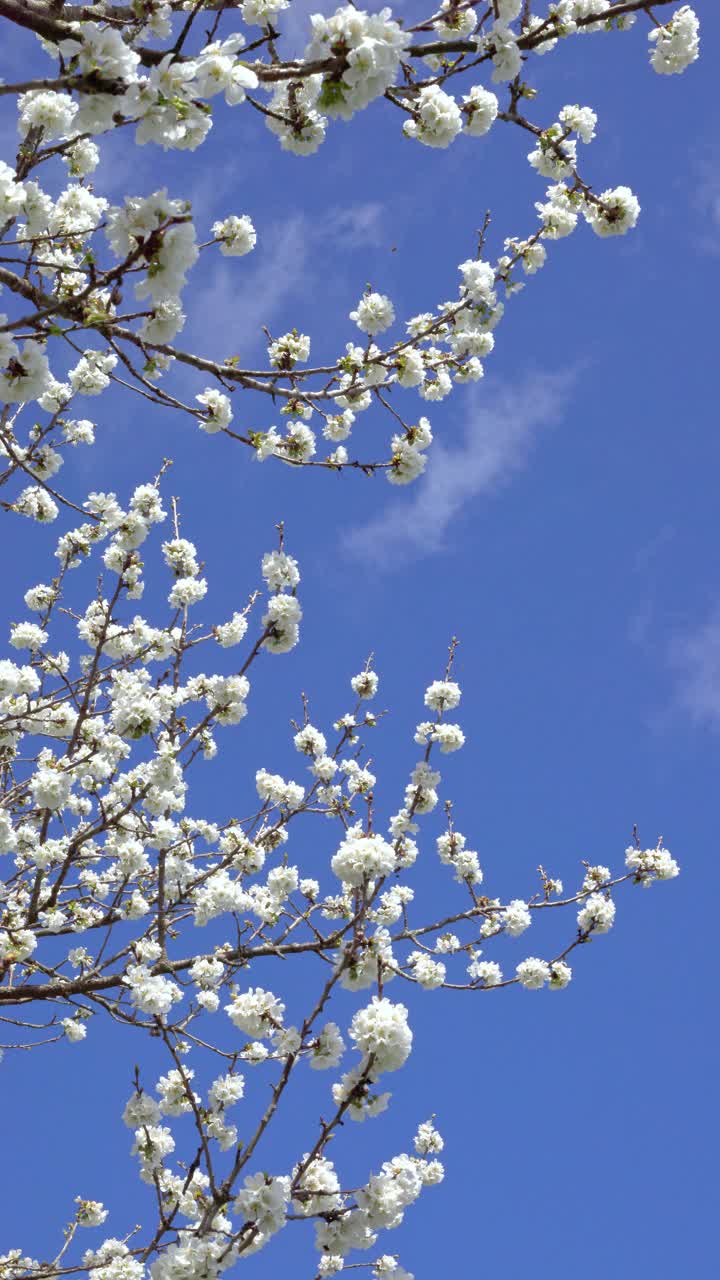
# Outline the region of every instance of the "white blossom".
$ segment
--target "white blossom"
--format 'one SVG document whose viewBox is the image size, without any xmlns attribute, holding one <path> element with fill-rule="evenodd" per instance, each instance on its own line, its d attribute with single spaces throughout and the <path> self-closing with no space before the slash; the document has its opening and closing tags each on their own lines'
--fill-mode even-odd
<svg viewBox="0 0 720 1280">
<path fill-rule="evenodd" d="M 543 987 L 550 977 L 550 966 L 544 961 L 533 956 L 517 964 L 516 973 L 518 982 L 527 990 L 536 990 Z"/>
<path fill-rule="evenodd" d="M 621 186 L 602 192 L 598 198 L 599 203 L 587 204 L 584 209 L 586 220 L 597 235 L 604 237 L 624 234 L 636 225 L 640 211 L 639 201 L 628 187 Z"/>
<path fill-rule="evenodd" d="M 599 893 L 592 893 L 578 912 L 577 921 L 580 932 L 606 933 L 613 926 L 615 914 L 615 905 L 611 898 Z"/>
<path fill-rule="evenodd" d="M 239 216 L 231 215 L 220 221 L 215 222 L 212 227 L 213 236 L 220 242 L 220 252 L 225 256 L 243 256 L 250 252 L 255 246 L 257 241 L 257 235 L 251 219 L 246 215 Z"/>
<path fill-rule="evenodd" d="M 693 8 L 684 4 L 672 16 L 669 22 L 664 25 L 652 28 L 647 37 L 654 45 L 650 52 L 650 61 L 653 68 L 658 74 L 677 74 L 682 72 L 699 57 L 699 22 Z"/>
<path fill-rule="evenodd" d="M 263 1039 L 271 1035 L 282 1023 L 285 1007 L 274 994 L 258 987 L 235 995 L 232 1001 L 225 1009 L 234 1025 L 249 1036 Z"/>
<path fill-rule="evenodd" d="M 413 1038 L 407 1020 L 407 1009 L 401 1004 L 394 1004 L 385 997 L 381 998 L 374 997 L 370 1004 L 355 1014 L 350 1025 L 350 1036 L 357 1048 L 371 1065 L 373 1076 L 397 1070 L 403 1065 L 410 1053 Z"/>
<path fill-rule="evenodd" d="M 369 292 L 364 294 L 355 310 L 350 313 L 350 317 L 362 331 L 370 335 L 381 333 L 388 329 L 394 321 L 395 315 L 393 304 L 389 298 L 376 292 Z"/>
<path fill-rule="evenodd" d="M 531 925 L 531 915 L 527 905 L 523 900 L 517 899 L 510 902 L 502 913 L 501 920 L 506 932 L 513 937 L 517 937 Z"/>
<path fill-rule="evenodd" d="M 444 148 L 451 144 L 463 128 L 462 114 L 454 98 L 434 84 L 421 89 L 412 106 L 413 118 L 403 124 L 403 131 L 406 136 L 431 147 Z"/>
<path fill-rule="evenodd" d="M 394 870 L 396 859 L 394 848 L 378 835 L 364 835 L 355 829 L 343 840 L 331 861 L 332 870 L 345 884 L 360 885 L 365 880 L 387 875 Z"/>
</svg>

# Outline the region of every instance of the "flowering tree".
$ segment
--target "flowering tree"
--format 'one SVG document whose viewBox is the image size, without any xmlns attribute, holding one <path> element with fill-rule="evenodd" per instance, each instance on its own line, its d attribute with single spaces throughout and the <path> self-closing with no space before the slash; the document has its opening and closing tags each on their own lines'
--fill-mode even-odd
<svg viewBox="0 0 720 1280">
<path fill-rule="evenodd" d="M 683 71 L 698 56 L 698 20 L 687 5 L 660 19 L 668 0 L 443 1 L 439 9 L 412 23 L 346 6 L 329 17 L 313 16 L 303 54 L 287 55 L 282 26 L 288 0 L 73 5 L 44 0 L 0 0 L 5 31 L 15 28 L 28 72 L 0 92 L 17 110 L 20 138 L 15 164 L 0 162 L 1 282 L 8 300 L 0 322 L 0 441 L 4 510 L 44 524 L 65 519 L 52 567 L 24 595 L 32 619 L 14 624 L 9 643 L 26 657 L 0 660 L 1 765 L 0 1014 L 16 1050 L 84 1040 L 102 1018 L 160 1043 L 167 1063 L 159 1079 L 139 1066 L 124 1112 L 150 1208 L 143 1231 L 132 1231 L 113 1208 L 116 1235 L 80 1246 L 78 1228 L 103 1226 L 108 1210 L 82 1196 L 54 1256 L 37 1261 L 15 1246 L 0 1259 L 1 1280 L 85 1273 L 97 1280 L 209 1280 L 263 1246 L 286 1224 L 313 1219 L 320 1276 L 357 1264 L 400 1279 L 407 1275 L 381 1239 L 425 1188 L 441 1180 L 443 1141 L 433 1122 L 420 1116 L 410 1151 L 383 1160 L 354 1188 L 328 1150 L 344 1122 L 379 1116 L 391 1101 L 386 1078 L 403 1067 L 413 1044 L 402 988 L 450 988 L 476 994 L 513 984 L 559 992 L 571 981 L 570 955 L 613 925 L 615 887 L 674 878 L 679 867 L 661 842 L 644 849 L 635 831 L 621 870 L 586 864 L 569 890 L 541 867 L 535 894 L 505 902 L 483 892 L 483 871 L 446 802 L 446 829 L 436 840 L 438 890 L 428 902 L 412 886 L 421 822 L 438 805 L 439 757 L 463 747 L 451 645 L 446 667 L 426 690 L 404 797 L 385 813 L 365 749 L 380 720 L 372 662 L 350 680 L 352 695 L 331 729 L 314 724 L 308 699 L 293 732 L 300 780 L 287 780 L 252 761 L 257 799 L 249 814 L 190 817 L 190 775 L 244 731 L 252 674 L 299 643 L 300 569 L 280 534 L 230 620 L 200 621 L 207 586 L 197 548 L 182 534 L 178 505 L 167 492 L 167 466 L 125 500 L 55 480 L 65 460 L 96 437 L 82 402 L 116 386 L 245 447 L 255 459 L 340 472 L 353 467 L 406 485 L 425 470 L 433 434 L 427 417 L 404 409 L 406 389 L 431 402 L 480 377 L 508 298 L 545 265 L 548 248 L 585 221 L 597 236 L 624 235 L 636 225 L 641 207 L 626 185 L 596 193 L 576 154 L 596 136 L 591 107 L 566 104 L 555 119 L 535 121 L 534 59 L 579 36 L 621 33 L 647 22 L 652 69 L 663 75 Z M 258 114 L 285 150 L 304 157 L 317 153 L 331 124 L 372 106 L 380 127 L 398 111 L 410 146 L 447 147 L 462 133 L 474 140 L 505 123 L 528 134 L 529 163 L 547 183 L 533 223 L 502 238 L 500 255 L 489 258 L 490 216 L 464 252 L 456 295 L 399 326 L 391 298 L 369 286 L 350 314 L 346 351 L 310 365 L 311 338 L 293 329 L 268 341 L 266 367 L 249 370 L 227 349 L 207 357 L 182 348 L 183 287 L 201 255 L 245 256 L 258 235 L 246 213 L 197 230 L 189 202 L 160 190 L 112 206 L 90 183 L 105 137 L 119 131 L 125 142 L 194 152 L 208 135 L 219 96 L 227 106 Z M 263 1160 L 268 1130 L 282 1124 L 287 1092 L 310 1069 L 332 1072 L 326 1101 L 289 1166 L 268 1174 Z M 540 916 L 562 922 L 545 958 L 530 956 L 504 974 L 498 939 L 519 936 Z M 382 458 L 362 444 L 362 425 L 376 413 L 390 420 L 390 440 Z M 136 614 L 144 587 L 146 545 L 168 584 Z M 201 390 L 188 401 L 177 365 L 199 374 Z M 290 957 L 304 966 L 302 982 L 287 981 Z M 320 823 L 309 858 L 307 817 Z M 262 421 L 254 430 L 231 425 L 252 415 Z M 155 525 L 168 527 L 157 556 Z"/>
</svg>

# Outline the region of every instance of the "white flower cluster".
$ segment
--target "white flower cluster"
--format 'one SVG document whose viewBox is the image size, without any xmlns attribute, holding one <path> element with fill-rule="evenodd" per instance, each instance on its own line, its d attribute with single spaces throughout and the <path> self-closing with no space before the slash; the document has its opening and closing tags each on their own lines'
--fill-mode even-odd
<svg viewBox="0 0 720 1280">
<path fill-rule="evenodd" d="M 392 325 L 395 319 L 394 306 L 389 298 L 376 292 L 367 291 L 360 300 L 356 309 L 350 313 L 350 317 L 364 333 L 373 336 L 386 330 Z"/>
<path fill-rule="evenodd" d="M 421 986 L 427 990 L 431 990 L 441 987 L 445 981 L 447 971 L 445 964 L 440 961 L 435 960 L 425 952 L 413 951 L 408 958 L 408 963 L 411 969 L 414 980 Z"/>
<path fill-rule="evenodd" d="M 230 1004 L 226 1006 L 226 1012 L 235 1026 L 248 1035 L 261 1040 L 271 1035 L 282 1026 L 285 1007 L 273 993 L 260 988 L 251 988 L 246 992 L 236 994 Z"/>
<path fill-rule="evenodd" d="M 501 914 L 500 921 L 507 934 L 512 937 L 519 937 L 531 924 L 531 916 L 527 903 L 519 899 L 510 902 Z"/>
<path fill-rule="evenodd" d="M 626 849 L 625 862 L 629 870 L 634 871 L 643 885 L 647 887 L 655 880 L 666 880 L 678 877 L 680 869 L 678 864 L 667 849 L 659 845 L 655 848 L 644 850 L 631 846 Z"/>
<path fill-rule="evenodd" d="M 376 695 L 379 684 L 379 676 L 373 671 L 368 669 L 360 673 L 352 678 L 350 683 L 353 690 L 360 699 L 370 699 Z"/>
<path fill-rule="evenodd" d="M 466 837 L 457 831 L 453 831 L 437 837 L 437 850 L 441 862 L 452 867 L 454 871 L 454 878 L 459 883 L 468 882 L 473 885 L 482 883 L 483 874 L 479 864 L 478 854 L 474 851 L 466 848 Z"/>
<path fill-rule="evenodd" d="M 397 1070 L 404 1065 L 411 1051 L 413 1038 L 407 1019 L 407 1009 L 401 1004 L 394 1004 L 386 998 L 374 997 L 370 1004 L 356 1013 L 351 1022 L 349 1034 L 363 1058 L 364 1067 L 375 1079 L 378 1075 Z"/>
<path fill-rule="evenodd" d="M 290 1195 L 291 1181 L 289 1177 L 271 1177 L 263 1172 L 245 1178 L 244 1189 L 236 1198 L 234 1208 L 248 1223 L 253 1225 L 255 1235 L 251 1251 L 261 1247 L 285 1225 L 285 1218 Z"/>
<path fill-rule="evenodd" d="M 538 958 L 531 957 L 519 963 L 516 970 L 516 977 L 519 984 L 528 990 L 539 990 L 547 984 L 550 990 L 561 990 L 568 986 L 572 977 L 572 969 L 563 961 L 557 961 L 550 964 Z"/>
<path fill-rule="evenodd" d="M 297 562 L 283 552 L 279 551 L 264 555 L 262 563 L 262 572 L 269 590 L 275 592 L 270 598 L 262 623 L 267 633 L 262 645 L 268 652 L 276 654 L 288 652 L 299 642 L 299 626 L 302 616 L 302 611 L 296 595 L 296 588 L 300 579 Z"/>
<path fill-rule="evenodd" d="M 447 753 L 460 749 L 465 744 L 465 738 L 460 726 L 454 724 L 423 721 L 416 727 L 415 740 L 418 744 L 424 746 L 431 742 L 437 742 L 442 752 Z"/>
<path fill-rule="evenodd" d="M 340 7 L 329 19 L 317 13 L 310 16 L 312 38 L 303 55 L 309 63 L 333 56 L 339 59 L 338 73 L 324 77 L 318 99 L 318 107 L 328 116 L 348 120 L 356 111 L 364 109 L 374 99 L 381 96 L 395 81 L 402 55 L 410 38 L 392 18 L 390 9 L 386 8 L 375 14 L 369 14 L 353 5 Z"/>
<path fill-rule="evenodd" d="M 427 464 L 426 450 L 432 442 L 432 432 L 428 420 L 422 416 L 417 424 L 409 428 L 403 435 L 397 434 L 392 437 L 391 442 L 392 455 L 387 476 L 390 483 L 397 485 L 403 485 L 411 482 L 424 472 Z"/>
<path fill-rule="evenodd" d="M 367 880 L 371 880 L 391 874 L 396 864 L 396 856 L 394 848 L 378 835 L 364 835 L 360 827 L 350 829 L 332 859 L 331 864 L 333 872 L 346 884 L 357 887 Z"/>
<path fill-rule="evenodd" d="M 178 986 L 169 979 L 161 975 L 153 975 L 145 965 L 130 965 L 123 980 L 129 988 L 133 1003 L 139 1011 L 158 1017 L 166 1017 L 174 1003 L 182 999 L 182 993 Z"/>
<path fill-rule="evenodd" d="M 468 974 L 472 981 L 485 988 L 489 988 L 500 984 L 503 980 L 501 968 L 497 962 L 489 961 L 484 961 L 474 958 L 467 967 Z"/>
<path fill-rule="evenodd" d="M 448 710 L 453 710 L 459 705 L 461 694 L 458 684 L 454 680 L 433 681 L 426 691 L 424 699 L 425 705 L 432 710 L 442 713 Z"/>
<path fill-rule="evenodd" d="M 650 53 L 650 61 L 653 68 L 659 75 L 680 74 L 699 57 L 699 21 L 691 6 L 684 5 L 673 14 L 668 24 L 653 28 L 647 37 L 654 45 Z"/>
<path fill-rule="evenodd" d="M 220 253 L 225 256 L 243 256 L 252 251 L 257 242 L 257 235 L 251 219 L 246 215 L 239 216 L 231 215 L 220 221 L 215 222 L 212 227 L 213 236 L 220 244 Z"/>
<path fill-rule="evenodd" d="M 578 913 L 577 919 L 578 927 L 581 933 L 593 933 L 600 934 L 608 932 L 614 923 L 615 913 L 615 905 L 611 898 L 598 892 L 590 894 Z"/>
<path fill-rule="evenodd" d="M 435 85 L 430 85 L 421 89 L 412 105 L 413 117 L 404 123 L 403 131 L 406 136 L 431 147 L 445 148 L 456 138 L 463 128 L 463 116 L 454 98 Z"/>
<path fill-rule="evenodd" d="M 282 370 L 290 370 L 299 362 L 305 362 L 309 359 L 310 351 L 310 338 L 293 330 L 270 343 L 268 350 L 270 364 L 275 368 Z"/>
<path fill-rule="evenodd" d="M 529 163 L 543 177 L 560 180 L 574 175 L 577 162 L 577 142 L 570 136 L 573 132 L 581 142 L 587 144 L 595 137 L 596 114 L 591 108 L 569 105 L 562 108 L 557 123 L 540 133 L 536 147 L 528 156 Z"/>
<path fill-rule="evenodd" d="M 187 280 L 187 274 L 198 258 L 195 229 L 190 213 L 190 207 L 185 201 L 169 199 L 165 188 L 147 197 L 127 197 L 123 205 L 110 208 L 106 221 L 106 237 L 117 255 L 126 259 L 132 254 L 145 268 L 142 278 L 134 285 L 137 296 L 142 299 L 148 296 L 159 313 L 153 312 L 144 327 L 145 336 L 151 340 L 173 338 L 183 324 L 180 296 Z"/>
<path fill-rule="evenodd" d="M 305 795 L 305 789 L 299 784 L 292 782 L 286 782 L 280 775 L 271 775 L 266 770 L 262 769 L 256 772 L 256 788 L 260 798 L 271 805 L 290 810 L 298 809 L 302 805 Z"/>
<path fill-rule="evenodd" d="M 586 220 L 596 234 L 602 237 L 622 235 L 635 226 L 639 217 L 640 207 L 638 200 L 628 187 L 622 186 L 601 192 L 597 202 L 588 203 L 584 210 Z"/>
</svg>

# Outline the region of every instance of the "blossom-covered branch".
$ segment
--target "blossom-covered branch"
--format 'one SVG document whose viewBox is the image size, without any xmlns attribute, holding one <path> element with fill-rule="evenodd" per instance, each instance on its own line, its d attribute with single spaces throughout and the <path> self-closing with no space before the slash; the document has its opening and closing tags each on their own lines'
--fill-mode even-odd
<svg viewBox="0 0 720 1280">
<path fill-rule="evenodd" d="M 442 1178 L 442 1139 L 430 1121 L 419 1124 L 412 1152 L 391 1159 L 360 1188 L 347 1189 L 326 1150 L 343 1120 L 377 1117 L 391 1101 L 384 1077 L 401 1069 L 413 1045 L 407 1009 L 394 992 L 404 986 L 477 992 L 508 986 L 560 991 L 573 977 L 568 956 L 613 926 L 616 888 L 674 878 L 679 868 L 662 843 L 644 850 L 635 835 L 621 873 L 585 863 L 571 892 L 540 867 L 537 889 L 505 902 L 484 892 L 484 871 L 446 804 L 447 826 L 431 852 L 420 839 L 422 819 L 438 805 L 439 759 L 463 747 L 466 736 L 452 717 L 462 696 L 452 676 L 455 641 L 444 673 L 424 692 L 425 715 L 413 733 L 420 755 L 394 812 L 367 758 L 365 738 L 378 730 L 380 715 L 370 710 L 380 682 L 369 662 L 351 681 L 352 700 L 327 733 L 312 722 L 307 698 L 292 734 L 302 772 L 292 781 L 264 767 L 256 769 L 246 816 L 196 817 L 189 808 L 191 774 L 244 728 L 264 664 L 298 641 L 300 570 L 283 545 L 262 557 L 263 592 L 253 583 L 231 619 L 213 625 L 194 620 L 208 593 L 195 546 L 181 535 L 177 504 L 172 503 L 173 529 L 160 548 L 170 581 L 166 605 L 149 618 L 132 611 L 143 592 L 142 548 L 167 517 L 158 481 L 138 487 L 124 508 L 113 494 L 91 493 L 86 506 L 95 519 L 62 535 L 56 548 L 57 574 L 25 593 L 31 618 L 13 625 L 10 644 L 28 661 L 0 661 L 0 735 L 3 776 L 0 847 L 8 866 L 0 924 L 0 1026 L 12 1032 L 6 1050 L 40 1048 L 61 1037 L 78 1044 L 104 1019 L 162 1040 L 169 1058 L 167 1070 L 154 1084 L 138 1074 L 125 1111 L 143 1181 L 155 1190 L 157 1219 L 143 1243 L 115 1236 L 82 1255 L 75 1252 L 75 1228 L 102 1226 L 108 1210 L 81 1195 L 66 1246 L 54 1260 L 30 1260 L 13 1251 L 0 1262 L 3 1277 L 50 1277 L 85 1270 L 96 1280 L 139 1280 L 148 1262 L 153 1279 L 219 1273 L 295 1219 L 314 1219 L 321 1276 L 340 1270 L 346 1256 L 373 1247 L 381 1231 L 397 1226 L 421 1190 Z M 272 1177 L 257 1170 L 267 1131 L 281 1117 L 288 1084 L 308 1068 L 341 1072 L 329 1090 L 333 1109 L 309 1128 L 306 1151 L 290 1170 Z M 547 959 L 530 954 L 505 975 L 498 946 L 557 910 L 572 918 L 551 940 Z M 436 859 L 438 884 L 429 902 L 414 884 L 416 859 Z M 76 602 L 76 589 L 102 553 L 102 586 L 84 607 Z M 283 961 L 302 956 L 314 965 L 299 990 L 287 987 Z M 73 630 L 86 651 L 76 662 L 60 647 Z M 307 821 L 320 819 L 311 866 L 306 866 Z M 189 1145 L 167 1122 L 186 1115 L 194 1122 Z M 242 1134 L 229 1112 L 243 1100 Z"/>
<path fill-rule="evenodd" d="M 601 128 L 592 106 L 568 103 L 544 117 L 531 78 L 535 60 L 586 36 L 647 35 L 651 68 L 662 76 L 681 72 L 698 58 L 699 21 L 690 7 L 604 0 L 447 0 L 414 22 L 348 5 L 311 18 L 303 51 L 283 29 L 289 0 L 139 0 L 129 5 L 0 0 L 0 19 L 18 43 L 17 79 L 0 90 L 20 134 L 17 154 L 0 163 L 0 507 L 46 525 L 59 520 L 53 567 L 23 595 L 28 614 L 10 627 L 11 656 L 0 659 L 0 1049 L 21 1055 L 115 1035 L 151 1045 L 128 1078 L 123 1117 L 147 1198 L 141 1227 L 79 1188 L 52 1255 L 28 1258 L 22 1245 L 0 1256 L 0 1280 L 42 1280 L 80 1274 L 98 1280 L 210 1280 L 301 1221 L 314 1225 L 318 1278 L 362 1266 L 376 1279 L 409 1280 L 395 1255 L 378 1251 L 421 1193 L 443 1179 L 443 1140 L 433 1117 L 413 1116 L 406 1151 L 379 1158 L 360 1177 L 343 1174 L 353 1124 L 381 1116 L 414 1045 L 409 1004 L 444 990 L 473 995 L 508 987 L 560 993 L 572 981 L 575 956 L 613 928 L 617 893 L 675 878 L 680 868 L 660 838 L 646 848 L 634 831 L 621 866 L 581 864 L 569 888 L 542 865 L 508 897 L 494 895 L 492 858 L 484 866 L 446 799 L 441 834 L 428 835 L 425 818 L 439 809 L 443 758 L 464 747 L 454 641 L 408 738 L 407 781 L 400 795 L 385 781 L 378 674 L 369 658 L 331 724 L 319 723 L 305 694 L 289 733 L 297 764 L 290 778 L 281 754 L 252 759 L 246 719 L 277 696 L 269 668 L 298 644 L 302 619 L 299 566 L 286 547 L 284 526 L 259 567 L 240 567 L 231 617 L 216 617 L 200 551 L 184 534 L 179 501 L 166 495 L 169 460 L 124 502 L 115 491 L 81 494 L 56 478 L 65 461 L 103 429 L 84 404 L 113 389 L 168 411 L 174 424 L 240 444 L 257 459 L 337 472 L 353 468 L 405 485 L 425 470 L 434 432 L 424 407 L 482 376 L 507 301 L 545 265 L 549 249 L 584 223 L 599 237 L 623 236 L 639 221 L 640 199 L 624 184 L 599 191 L 578 155 Z M 529 146 L 527 161 L 543 182 L 531 221 L 497 231 L 489 211 L 477 210 L 448 299 L 429 298 L 423 313 L 405 318 L 380 279 L 348 302 L 346 340 L 326 351 L 299 326 L 271 335 L 257 369 L 220 344 L 208 357 L 182 343 L 193 268 L 219 254 L 234 274 L 264 235 L 248 212 L 234 212 L 202 228 L 184 194 L 161 189 L 112 202 L 92 185 L 106 138 L 193 154 L 224 118 L 220 98 L 298 158 L 317 154 L 330 128 L 369 107 L 413 147 L 481 146 L 483 136 L 506 125 Z M 232 754 L 235 783 L 218 811 L 203 817 L 197 774 L 222 751 Z M 286 1159 L 273 1144 L 300 1082 L 307 1128 Z M 361 424 L 375 413 L 390 423 L 387 444 L 369 446 Z M 83 1230 L 103 1227 L 110 1213 L 113 1234 L 82 1248 Z M 517 960 L 504 958 L 531 927 L 538 940 Z M 412 390 L 424 404 L 406 408 Z"/>
</svg>

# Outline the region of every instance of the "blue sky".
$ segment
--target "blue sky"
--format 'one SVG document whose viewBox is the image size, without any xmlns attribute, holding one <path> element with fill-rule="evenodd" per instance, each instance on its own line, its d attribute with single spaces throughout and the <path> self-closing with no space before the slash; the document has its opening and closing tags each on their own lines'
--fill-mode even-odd
<svg viewBox="0 0 720 1280">
<path fill-rule="evenodd" d="M 175 459 L 170 488 L 180 499 L 184 527 L 207 563 L 213 614 L 222 618 L 244 603 L 279 518 L 303 571 L 303 642 L 288 658 L 268 660 L 253 682 L 253 714 L 217 763 L 198 774 L 191 812 L 221 819 L 239 810 L 258 766 L 300 776 L 286 727 L 304 689 L 321 728 L 346 708 L 347 681 L 373 650 L 387 716 L 374 746 L 381 812 L 393 812 L 417 752 L 411 740 L 426 684 L 441 673 L 450 635 L 460 638 L 457 668 L 468 747 L 447 762 L 443 791 L 484 866 L 488 893 L 529 896 L 538 863 L 573 884 L 580 858 L 619 866 L 634 822 L 648 845 L 661 833 L 684 869 L 678 882 L 619 894 L 616 929 L 576 955 L 574 983 L 558 998 L 512 990 L 480 996 L 424 993 L 410 997 L 417 1043 L 388 1116 L 340 1138 L 337 1156 L 362 1172 L 408 1146 L 417 1121 L 434 1111 L 446 1141 L 447 1177 L 382 1245 L 418 1277 L 500 1271 L 507 1277 L 675 1277 L 704 1269 L 714 1249 L 710 1206 L 716 1195 L 718 1037 L 712 952 L 717 900 L 717 766 L 720 723 L 720 586 L 717 533 L 717 331 L 713 287 L 720 260 L 720 189 L 713 51 L 720 29 L 716 5 L 698 3 L 706 56 L 682 77 L 659 78 L 646 67 L 645 33 L 577 40 L 533 67 L 540 90 L 534 118 L 548 122 L 565 102 L 589 103 L 599 112 L 599 137 L 582 158 L 596 188 L 628 183 L 643 209 L 637 231 L 620 241 L 599 241 L 587 228 L 551 248 L 549 265 L 509 306 L 482 384 L 428 409 L 436 437 L 426 477 L 406 492 L 358 475 L 298 474 L 277 464 L 252 464 L 244 450 L 125 397 L 107 399 L 96 449 L 77 462 L 67 487 L 127 489 L 151 477 L 165 455 Z M 209 144 L 194 155 L 125 154 L 117 139 L 97 191 L 191 194 L 200 222 L 248 211 L 260 232 L 255 255 L 198 271 L 186 298 L 191 319 L 182 345 L 254 358 L 263 350 L 261 323 L 313 333 L 314 356 L 334 355 L 353 335 L 344 318 L 368 281 L 393 297 L 399 316 L 411 315 L 452 294 L 486 207 L 492 209 L 491 252 L 505 235 L 529 233 L 543 185 L 524 160 L 527 143 L 504 128 L 437 153 L 403 141 L 397 117 L 380 106 L 333 130 L 318 156 L 304 162 L 282 152 L 252 112 L 222 114 Z M 83 1046 L 6 1058 L 3 1064 L 6 1244 L 41 1254 L 77 1193 L 105 1199 L 118 1235 L 146 1212 L 119 1116 L 140 1047 L 98 1029 Z M 7 621 L 23 617 L 22 592 L 50 572 L 52 534 L 6 524 L 3 613 Z M 307 1234 L 287 1233 L 249 1264 L 251 1275 L 313 1275 Z M 301 1091 L 268 1158 L 308 1149 L 320 1103 Z M 236 398 L 236 424 L 268 426 L 267 405 Z M 437 870 L 430 855 L 417 872 L 421 891 L 432 894 Z M 510 967 L 529 952 L 525 937 L 496 957 Z M 388 425 L 376 417 L 361 429 L 383 443 Z M 308 866 L 318 854 L 300 841 L 292 855 Z"/>
</svg>

